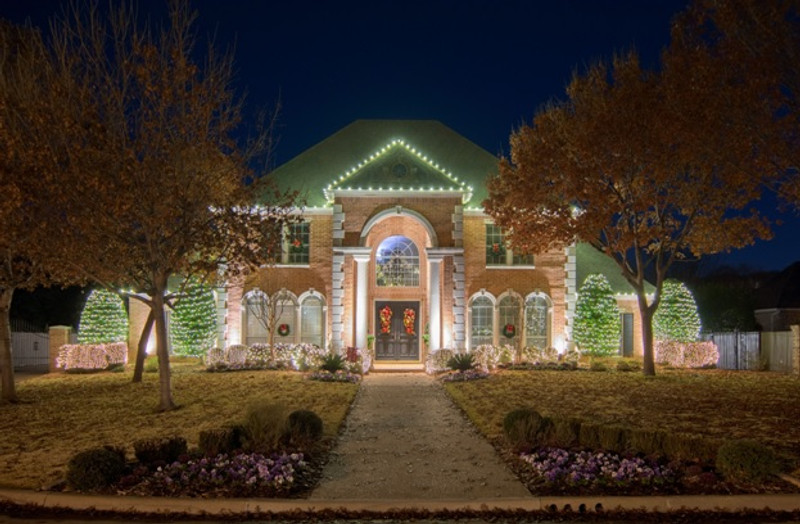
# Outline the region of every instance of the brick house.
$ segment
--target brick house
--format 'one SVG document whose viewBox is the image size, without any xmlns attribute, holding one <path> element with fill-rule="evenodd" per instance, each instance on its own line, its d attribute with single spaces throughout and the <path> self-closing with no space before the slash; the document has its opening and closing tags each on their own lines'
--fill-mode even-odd
<svg viewBox="0 0 800 524">
<path fill-rule="evenodd" d="M 496 170 L 497 158 L 437 121 L 358 120 L 276 169 L 271 175 L 280 187 L 300 190 L 305 197 L 301 223 L 292 225 L 285 233 L 282 263 L 218 292 L 219 345 L 266 343 L 267 332 L 252 312 L 262 300 L 274 308 L 284 329 L 274 338 L 277 343 L 313 343 L 339 352 L 348 347 L 364 348 L 373 336 L 377 368 L 421 369 L 429 352 L 442 348 L 470 349 L 482 344 L 516 343 L 561 349 L 568 347 L 577 289 L 588 274 L 600 272 L 608 277 L 622 311 L 622 354 L 641 355 L 641 332 L 635 297 L 614 262 L 584 243 L 535 255 L 515 253 L 504 245 L 502 232 L 482 210 L 481 203 L 487 196 L 485 178 Z M 147 311 L 132 312 L 130 347 L 135 347 Z"/>
<path fill-rule="evenodd" d="M 377 367 L 421 368 L 428 353 L 441 348 L 471 348 L 485 343 L 501 344 L 522 338 L 525 345 L 567 347 L 577 288 L 588 273 L 601 272 L 608 276 L 622 309 L 623 337 L 621 347 L 625 354 L 641 354 L 636 300 L 614 264 L 586 244 L 533 255 L 517 254 L 503 244 L 503 233 L 480 208 L 486 196 L 485 178 L 496 169 L 497 158 L 437 121 L 358 120 L 276 169 L 272 174 L 280 187 L 301 190 L 306 199 L 301 222 L 286 230 L 282 263 L 227 289 L 221 311 L 225 318 L 222 336 L 225 344 L 265 342 L 266 330 L 249 313 L 258 301 L 269 301 L 280 289 L 280 322 L 286 328 L 276 341 L 314 343 L 340 352 L 348 347 L 365 347 L 373 335 Z"/>
</svg>

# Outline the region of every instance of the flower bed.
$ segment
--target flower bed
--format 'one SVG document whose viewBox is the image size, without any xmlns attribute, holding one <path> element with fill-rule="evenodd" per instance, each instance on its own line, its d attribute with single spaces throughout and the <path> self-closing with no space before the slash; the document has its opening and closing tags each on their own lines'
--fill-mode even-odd
<svg viewBox="0 0 800 524">
<path fill-rule="evenodd" d="M 313 372 L 309 375 L 309 379 L 326 382 L 345 382 L 356 383 L 361 380 L 361 375 L 341 370 L 331 373 L 330 371 L 322 370 Z"/>
<path fill-rule="evenodd" d="M 224 454 L 209 458 L 191 459 L 187 457 L 152 471 L 142 467 L 122 479 L 117 487 L 119 491 L 129 494 L 157 496 L 207 496 L 268 497 L 281 496 L 292 492 L 298 478 L 304 471 L 306 464 L 302 453 L 262 455 L 257 453 L 242 453 L 230 455 Z"/>
<path fill-rule="evenodd" d="M 440 378 L 444 382 L 462 382 L 489 378 L 489 374 L 490 373 L 475 369 L 464 371 L 458 371 L 444 375 Z"/>
</svg>

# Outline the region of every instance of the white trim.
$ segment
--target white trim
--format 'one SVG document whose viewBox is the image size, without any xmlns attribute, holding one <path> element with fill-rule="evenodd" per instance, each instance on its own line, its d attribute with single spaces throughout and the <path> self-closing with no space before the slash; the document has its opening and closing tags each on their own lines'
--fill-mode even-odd
<svg viewBox="0 0 800 524">
<path fill-rule="evenodd" d="M 471 334 L 472 330 L 472 304 L 476 298 L 487 298 L 491 301 L 492 307 L 492 341 L 493 345 L 497 329 L 497 298 L 491 293 L 482 288 L 477 292 L 472 294 L 467 301 L 465 315 L 465 346 L 470 352 L 474 349 L 472 346 L 472 338 Z"/>
</svg>

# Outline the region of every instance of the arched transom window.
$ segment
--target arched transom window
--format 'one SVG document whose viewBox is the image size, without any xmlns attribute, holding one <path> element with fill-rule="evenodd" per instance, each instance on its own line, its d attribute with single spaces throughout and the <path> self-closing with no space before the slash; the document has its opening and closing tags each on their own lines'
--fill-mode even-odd
<svg viewBox="0 0 800 524">
<path fill-rule="evenodd" d="M 376 255 L 376 285 L 382 287 L 414 287 L 419 286 L 419 252 L 416 246 L 409 238 L 399 235 L 386 238 L 378 247 Z"/>
</svg>

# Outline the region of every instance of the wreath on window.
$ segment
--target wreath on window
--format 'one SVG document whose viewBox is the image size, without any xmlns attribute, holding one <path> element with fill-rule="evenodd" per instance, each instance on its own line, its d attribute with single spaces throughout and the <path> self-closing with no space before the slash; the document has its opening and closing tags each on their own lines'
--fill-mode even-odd
<svg viewBox="0 0 800 524">
<path fill-rule="evenodd" d="M 514 325 L 509 323 L 504 326 L 503 331 L 503 335 L 507 338 L 512 338 L 514 337 L 516 332 L 515 327 Z"/>
<path fill-rule="evenodd" d="M 504 243 L 493 243 L 489 246 L 487 246 L 487 255 L 491 256 L 500 257 L 505 256 L 506 250 Z"/>
<path fill-rule="evenodd" d="M 410 308 L 406 308 L 404 311 L 404 315 L 403 322 L 405 329 L 406 333 L 410 335 L 415 335 L 414 325 L 415 319 L 416 314 L 414 310 Z"/>
<path fill-rule="evenodd" d="M 381 333 L 386 334 L 390 333 L 391 329 L 391 323 L 392 311 L 390 307 L 387 305 L 380 310 L 380 317 Z"/>
<path fill-rule="evenodd" d="M 299 253 L 303 252 L 305 247 L 301 240 L 298 238 L 294 238 L 291 242 L 290 248 L 291 252 L 295 253 Z"/>
<path fill-rule="evenodd" d="M 285 323 L 279 325 L 277 331 L 280 337 L 285 337 L 289 335 L 291 330 L 289 325 Z"/>
</svg>

